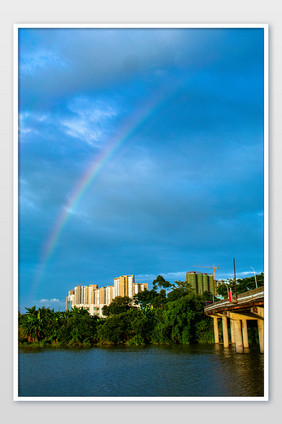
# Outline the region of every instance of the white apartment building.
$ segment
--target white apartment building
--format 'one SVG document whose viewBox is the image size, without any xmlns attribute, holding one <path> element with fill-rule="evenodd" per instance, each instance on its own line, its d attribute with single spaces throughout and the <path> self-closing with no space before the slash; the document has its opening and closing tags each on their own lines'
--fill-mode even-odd
<svg viewBox="0 0 282 424">
<path fill-rule="evenodd" d="M 66 299 L 66 310 L 71 310 L 73 307 L 75 303 L 75 297 L 74 290 L 70 290 Z"/>
<path fill-rule="evenodd" d="M 84 286 L 83 289 L 83 293 L 82 302 L 80 303 L 87 304 L 89 303 L 88 297 L 89 299 L 89 288 L 88 286 Z"/>
<path fill-rule="evenodd" d="M 81 304 L 81 286 L 79 285 L 74 288 L 74 303 L 77 304 Z"/>
<path fill-rule="evenodd" d="M 102 313 L 103 306 L 110 304 L 115 297 L 119 296 L 133 298 L 133 296 L 141 291 L 148 289 L 148 284 L 135 283 L 135 279 L 134 275 L 124 275 L 114 279 L 114 285 L 109 285 L 99 289 L 97 284 L 91 284 L 88 286 L 83 286 L 79 285 L 69 292 L 66 301 L 66 310 L 71 310 L 74 306 L 81 308 L 87 309 L 92 316 L 97 315 L 95 316 L 103 317 L 103 311 Z"/>
<path fill-rule="evenodd" d="M 106 289 L 106 304 L 109 305 L 112 301 L 114 298 L 114 286 L 107 286 Z"/>
</svg>

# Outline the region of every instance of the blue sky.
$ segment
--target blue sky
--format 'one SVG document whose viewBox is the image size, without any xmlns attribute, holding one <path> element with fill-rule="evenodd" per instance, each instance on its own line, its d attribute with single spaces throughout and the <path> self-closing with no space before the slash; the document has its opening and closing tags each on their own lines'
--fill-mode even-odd
<svg viewBox="0 0 282 424">
<path fill-rule="evenodd" d="M 195 265 L 218 266 L 217 278 L 232 278 L 234 257 L 238 276 L 252 275 L 252 266 L 259 274 L 263 269 L 263 29 L 36 29 L 26 28 L 19 31 L 19 273 L 20 309 L 37 304 L 63 309 L 66 293 L 76 285 L 95 283 L 101 286 L 112 284 L 116 276 L 135 273 L 136 281 L 151 283 L 159 273 L 170 281 L 185 279 L 186 271 L 210 272 Z M 100 167 L 74 201 L 74 190 L 93 165 L 99 162 Z M 44 256 L 44 250 L 61 214 L 66 217 L 50 252 Z"/>
</svg>

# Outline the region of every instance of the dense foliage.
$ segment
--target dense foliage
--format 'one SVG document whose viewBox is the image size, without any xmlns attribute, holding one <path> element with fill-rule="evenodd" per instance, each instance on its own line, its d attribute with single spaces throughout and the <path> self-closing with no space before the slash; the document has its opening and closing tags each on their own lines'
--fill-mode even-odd
<svg viewBox="0 0 282 424">
<path fill-rule="evenodd" d="M 19 315 L 19 343 L 24 344 L 78 346 L 110 343 L 115 344 L 124 343 L 137 345 L 153 343 L 160 344 L 185 343 L 200 343 L 213 342 L 213 321 L 204 315 L 205 301 L 213 299 L 211 293 L 206 292 L 202 295 L 195 294 L 187 282 L 177 281 L 173 284 L 166 282 L 162 276 L 158 276 L 153 282 L 153 289 L 140 292 L 134 296 L 133 301 L 127 297 L 116 297 L 109 306 L 103 307 L 103 312 L 106 318 L 99 318 L 90 316 L 87 310 L 74 307 L 71 311 L 57 312 L 48 308 L 26 308 L 27 313 Z M 247 278 L 239 282 L 238 286 L 240 291 L 243 287 L 252 287 Z M 258 278 L 260 286 L 262 280 Z M 256 338 L 255 332 L 252 337 Z"/>
<path fill-rule="evenodd" d="M 99 319 L 89 315 L 88 311 L 81 308 L 73 308 L 71 311 L 57 312 L 44 307 L 38 309 L 38 311 L 35 306 L 31 308 L 26 308 L 27 312 L 26 314 L 19 314 L 19 342 L 22 343 L 53 344 L 53 343 L 74 345 L 89 344 L 97 343 L 97 326 Z"/>
<path fill-rule="evenodd" d="M 235 285 L 234 280 L 230 280 L 226 283 L 220 284 L 217 288 L 217 294 L 222 296 L 227 299 L 227 290 L 230 288 L 234 294 L 236 293 L 238 294 L 243 293 L 247 291 L 252 290 L 256 288 L 255 279 L 254 275 L 253 277 L 249 277 L 242 279 L 237 279 Z M 256 279 L 258 287 L 260 287 L 264 285 L 264 273 L 260 273 L 262 274 L 256 275 Z"/>
</svg>

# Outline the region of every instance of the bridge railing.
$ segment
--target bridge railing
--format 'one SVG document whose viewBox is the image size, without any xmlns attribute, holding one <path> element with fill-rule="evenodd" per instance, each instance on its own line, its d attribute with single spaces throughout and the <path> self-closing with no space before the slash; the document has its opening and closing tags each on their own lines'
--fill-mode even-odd
<svg viewBox="0 0 282 424">
<path fill-rule="evenodd" d="M 234 298 L 234 294 L 233 293 L 233 298 L 231 302 L 227 299 L 221 300 L 213 303 L 209 305 L 204 308 L 204 312 L 207 312 L 212 310 L 214 311 L 223 307 L 232 305 L 233 304 L 238 304 L 243 303 L 257 299 L 264 296 L 264 286 L 248 291 L 237 295 L 237 299 Z"/>
</svg>

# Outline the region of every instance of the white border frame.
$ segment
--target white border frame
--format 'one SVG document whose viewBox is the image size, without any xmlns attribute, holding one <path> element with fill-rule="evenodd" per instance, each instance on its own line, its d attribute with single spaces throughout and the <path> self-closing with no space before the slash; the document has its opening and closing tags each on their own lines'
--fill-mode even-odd
<svg viewBox="0 0 282 424">
<path fill-rule="evenodd" d="M 14 24 L 13 55 L 13 401 L 96 401 L 100 402 L 107 401 L 147 401 L 152 402 L 163 401 L 167 402 L 174 401 L 209 401 L 269 401 L 269 24 L 131 24 L 133 23 L 118 24 Z M 24 397 L 18 396 L 18 30 L 22 28 L 109 28 L 164 28 L 203 28 L 259 28 L 264 29 L 264 277 L 265 285 L 264 289 L 265 303 L 264 307 L 265 311 L 264 326 L 264 397 Z"/>
</svg>

